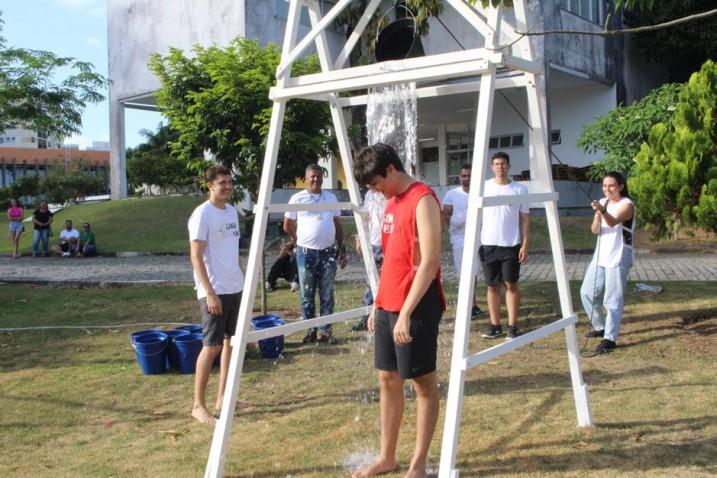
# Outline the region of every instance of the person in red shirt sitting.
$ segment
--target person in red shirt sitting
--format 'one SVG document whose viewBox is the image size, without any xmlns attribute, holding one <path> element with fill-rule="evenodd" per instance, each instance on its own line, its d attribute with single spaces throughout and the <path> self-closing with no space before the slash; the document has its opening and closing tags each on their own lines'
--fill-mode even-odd
<svg viewBox="0 0 717 478">
<path fill-rule="evenodd" d="M 417 396 L 416 440 L 414 453 L 406 477 L 415 478 L 426 476 L 426 458 L 438 417 L 439 405 L 436 368 L 438 326 L 446 305 L 440 274 L 441 222 L 440 202 L 430 187 L 407 174 L 401 161 L 392 147 L 379 143 L 360 151 L 353 165 L 353 173 L 357 181 L 384 195 L 389 200 L 386 206 L 382 228 L 382 243 L 384 258 L 377 296 L 368 320 L 368 327 L 375 335 L 375 366 L 378 370 L 380 390 L 381 442 L 380 456 L 372 463 L 353 472 L 353 478 L 365 478 L 397 469 L 396 447 L 404 406 L 403 386 L 406 379 L 412 380 Z"/>
</svg>

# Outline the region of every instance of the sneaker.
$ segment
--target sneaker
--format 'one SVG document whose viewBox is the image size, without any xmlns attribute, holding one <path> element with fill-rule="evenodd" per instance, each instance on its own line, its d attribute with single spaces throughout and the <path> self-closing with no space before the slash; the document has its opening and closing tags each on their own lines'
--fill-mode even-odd
<svg viewBox="0 0 717 478">
<path fill-rule="evenodd" d="M 599 344 L 595 350 L 595 354 L 606 354 L 612 352 L 616 347 L 616 343 L 613 341 L 607 339 L 603 339 Z"/>
<path fill-rule="evenodd" d="M 64 252 L 63 255 L 63 257 L 69 257 L 72 255 L 68 252 Z"/>
<path fill-rule="evenodd" d="M 491 324 L 486 332 L 481 335 L 483 338 L 490 339 L 494 339 L 504 334 L 501 326 L 499 325 L 495 325 Z"/>
<path fill-rule="evenodd" d="M 332 345 L 337 343 L 337 339 L 333 336 L 331 331 L 322 333 L 318 339 L 318 342 Z"/>
<path fill-rule="evenodd" d="M 272 287 L 270 283 L 267 280 L 265 283 L 265 288 L 267 292 L 272 292 L 274 291 L 274 287 Z"/>
<path fill-rule="evenodd" d="M 317 333 L 315 329 L 313 329 L 308 332 L 302 340 L 302 344 L 316 343 L 317 341 Z"/>
<path fill-rule="evenodd" d="M 604 330 L 593 330 L 584 334 L 585 339 L 586 338 L 600 338 L 604 337 Z"/>
<path fill-rule="evenodd" d="M 507 329 L 506 341 L 509 341 L 515 338 L 519 335 L 519 331 L 517 327 L 518 326 L 508 326 Z"/>
<path fill-rule="evenodd" d="M 471 319 L 473 320 L 478 318 L 478 317 L 482 312 L 480 308 L 476 305 L 475 304 L 472 308 L 471 313 Z"/>
<path fill-rule="evenodd" d="M 291 282 L 291 284 L 290 288 L 291 292 L 297 292 L 299 289 L 299 283 L 297 282 Z"/>
<path fill-rule="evenodd" d="M 364 317 L 355 325 L 352 328 L 353 331 L 364 331 L 368 330 L 367 322 L 368 318 Z"/>
</svg>

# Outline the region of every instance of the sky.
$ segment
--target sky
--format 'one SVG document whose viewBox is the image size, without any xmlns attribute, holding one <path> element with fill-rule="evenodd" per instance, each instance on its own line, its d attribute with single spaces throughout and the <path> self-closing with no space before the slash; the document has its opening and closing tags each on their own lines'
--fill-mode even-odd
<svg viewBox="0 0 717 478">
<path fill-rule="evenodd" d="M 104 76 L 108 74 L 106 0 L 0 0 L 0 9 L 4 23 L 2 33 L 9 46 L 50 51 L 60 56 L 67 56 L 92 63 L 97 71 Z M 93 141 L 109 141 L 109 114 L 108 103 L 106 100 L 96 105 L 89 105 L 83 115 L 82 133 L 66 139 L 65 142 L 79 144 L 82 149 L 91 145 Z M 134 110 L 126 110 L 125 120 L 126 128 L 126 147 L 133 147 L 144 141 L 144 137 L 138 133 L 141 129 L 155 130 L 162 117 L 157 113 Z M 60 75 L 55 79 L 60 80 L 65 79 Z M 107 96 L 106 90 L 102 93 Z"/>
</svg>

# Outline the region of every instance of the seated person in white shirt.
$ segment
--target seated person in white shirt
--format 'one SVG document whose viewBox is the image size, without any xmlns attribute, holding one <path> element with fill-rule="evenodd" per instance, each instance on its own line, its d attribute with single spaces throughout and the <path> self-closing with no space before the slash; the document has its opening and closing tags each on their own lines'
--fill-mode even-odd
<svg viewBox="0 0 717 478">
<path fill-rule="evenodd" d="M 65 220 L 65 229 L 62 230 L 59 235 L 60 239 L 60 243 L 52 246 L 52 251 L 61 256 L 66 257 L 73 257 L 77 254 L 80 242 L 80 234 L 77 230 L 73 228 L 73 222 L 70 220 Z"/>
</svg>

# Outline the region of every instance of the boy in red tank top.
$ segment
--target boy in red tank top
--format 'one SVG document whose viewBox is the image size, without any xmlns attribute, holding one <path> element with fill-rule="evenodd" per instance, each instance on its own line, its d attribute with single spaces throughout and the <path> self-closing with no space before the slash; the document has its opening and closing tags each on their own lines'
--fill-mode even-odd
<svg viewBox="0 0 717 478">
<path fill-rule="evenodd" d="M 426 458 L 437 420 L 439 404 L 436 369 L 438 326 L 445 304 L 440 272 L 441 228 L 440 202 L 431 188 L 408 175 L 396 153 L 390 146 L 378 143 L 363 150 L 356 158 L 352 170 L 357 181 L 384 195 L 389 200 L 386 206 L 382 231 L 382 244 L 384 256 L 378 293 L 368 321 L 368 327 L 375 335 L 375 365 L 378 371 L 380 389 L 381 443 L 380 456 L 372 463 L 354 472 L 353 478 L 365 478 L 397 469 L 396 446 L 404 408 L 403 385 L 406 379 L 412 379 L 417 395 L 416 441 L 414 453 L 406 477 L 417 478 L 426 476 Z"/>
</svg>

